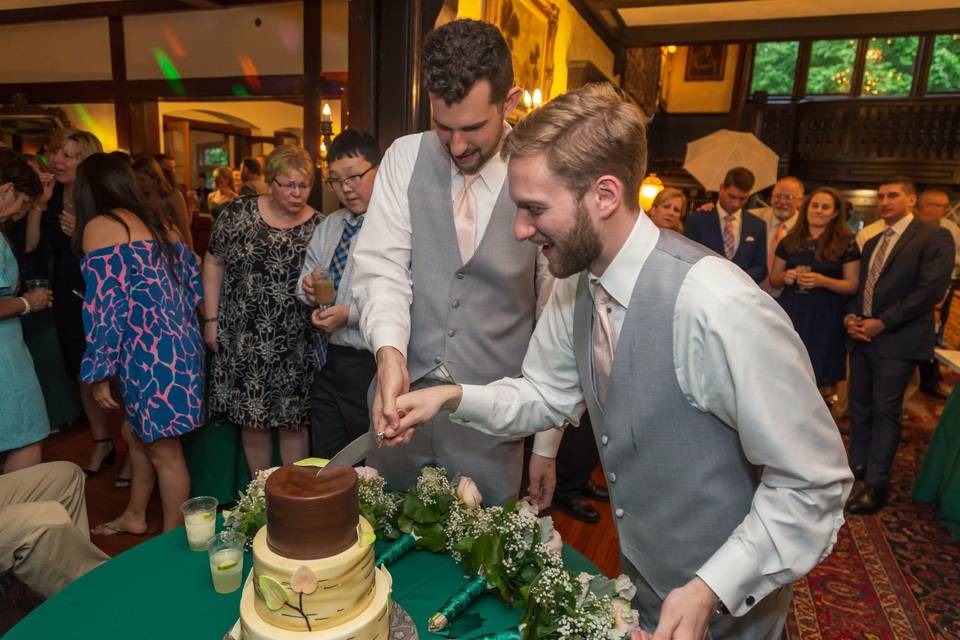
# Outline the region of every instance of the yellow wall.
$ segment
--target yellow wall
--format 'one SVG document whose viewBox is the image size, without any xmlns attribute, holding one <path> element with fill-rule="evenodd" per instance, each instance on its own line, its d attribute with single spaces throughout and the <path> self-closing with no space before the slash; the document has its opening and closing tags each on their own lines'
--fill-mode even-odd
<svg viewBox="0 0 960 640">
<path fill-rule="evenodd" d="M 61 22 L 19 24 L 0 27 L 0 83 L 77 81 L 92 80 L 110 80 L 112 76 L 109 47 L 108 19 L 91 19 Z"/>
<path fill-rule="evenodd" d="M 587 24 L 567 0 L 549 0 L 559 7 L 560 11 L 554 48 L 554 67 L 550 93 L 551 99 L 567 90 L 567 61 L 589 60 L 611 80 L 616 81 L 613 71 L 614 63 L 614 56 L 599 37 Z M 480 19 L 483 15 L 483 0 L 459 0 L 458 17 Z"/>
<path fill-rule="evenodd" d="M 677 52 L 664 56 L 661 71 L 661 101 L 668 113 L 726 113 L 730 110 L 736 71 L 739 48 L 736 44 L 727 47 L 724 76 L 722 81 L 712 82 L 688 82 L 684 80 L 686 60 L 688 48 L 684 46 L 677 47 Z"/>
<path fill-rule="evenodd" d="M 109 103 L 88 103 L 84 104 L 72 103 L 70 104 L 52 104 L 43 106 L 60 107 L 73 126 L 78 129 L 88 131 L 97 136 L 106 152 L 117 150 L 117 135 L 114 105 Z"/>
</svg>

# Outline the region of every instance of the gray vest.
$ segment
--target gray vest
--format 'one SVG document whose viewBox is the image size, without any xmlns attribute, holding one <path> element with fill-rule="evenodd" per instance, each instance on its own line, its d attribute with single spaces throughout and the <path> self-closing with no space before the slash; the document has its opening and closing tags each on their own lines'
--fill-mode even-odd
<svg viewBox="0 0 960 640">
<path fill-rule="evenodd" d="M 443 363 L 457 383 L 484 384 L 503 377 L 520 375 L 522 361 L 535 324 L 536 294 L 535 285 L 536 247 L 531 243 L 517 241 L 513 234 L 515 207 L 511 202 L 505 182 L 477 250 L 466 264 L 461 261 L 453 219 L 450 158 L 434 132 L 424 132 L 408 190 L 412 236 L 411 268 L 413 289 L 408 367 L 411 381 L 415 381 Z"/>
<path fill-rule="evenodd" d="M 606 408 L 599 406 L 593 381 L 591 335 L 593 305 L 586 272 L 580 278 L 575 306 L 574 339 L 578 370 L 607 480 L 621 551 L 660 597 L 689 581 L 704 562 L 724 543 L 749 512 L 754 492 L 753 469 L 742 452 L 737 433 L 711 414 L 700 412 L 684 398 L 674 367 L 673 315 L 679 290 L 690 268 L 700 259 L 713 253 L 674 232 L 661 231 L 660 238 L 639 274 L 624 321 L 613 361 Z"/>
</svg>

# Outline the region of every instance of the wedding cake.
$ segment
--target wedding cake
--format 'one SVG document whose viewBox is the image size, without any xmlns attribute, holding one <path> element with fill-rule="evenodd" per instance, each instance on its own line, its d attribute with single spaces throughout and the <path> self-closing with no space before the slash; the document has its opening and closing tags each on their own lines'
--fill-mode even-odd
<svg viewBox="0 0 960 640">
<path fill-rule="evenodd" d="M 357 474 L 351 467 L 331 468 L 317 475 L 317 468 L 288 465 L 278 469 L 269 476 L 265 486 L 267 524 L 256 535 L 253 541 L 253 570 L 242 594 L 240 612 L 242 639 L 250 640 L 389 640 L 391 578 L 386 569 L 377 569 L 374 564 L 373 529 L 359 514 Z"/>
</svg>

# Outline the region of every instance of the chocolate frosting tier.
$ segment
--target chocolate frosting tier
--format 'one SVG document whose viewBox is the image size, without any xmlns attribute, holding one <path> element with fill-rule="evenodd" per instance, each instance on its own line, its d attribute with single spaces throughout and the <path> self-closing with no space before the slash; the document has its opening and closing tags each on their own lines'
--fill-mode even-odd
<svg viewBox="0 0 960 640">
<path fill-rule="evenodd" d="M 332 468 L 317 475 L 318 468 L 287 465 L 276 470 L 268 477 L 265 488 L 267 524 L 267 545 L 274 552 L 285 557 L 304 560 L 324 558 L 343 552 L 357 542 L 359 516 L 357 475 L 352 467 Z"/>
</svg>

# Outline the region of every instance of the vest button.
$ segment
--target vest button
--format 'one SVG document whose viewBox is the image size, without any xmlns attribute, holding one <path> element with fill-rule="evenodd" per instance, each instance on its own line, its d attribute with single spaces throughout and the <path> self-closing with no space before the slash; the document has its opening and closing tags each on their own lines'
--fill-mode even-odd
<svg viewBox="0 0 960 640">
<path fill-rule="evenodd" d="M 434 358 L 434 362 L 435 364 L 439 364 L 442 363 L 442 358 L 438 356 Z"/>
<path fill-rule="evenodd" d="M 464 273 L 460 272 L 457 272 L 456 274 L 456 278 L 461 280 L 465 277 Z"/>
<path fill-rule="evenodd" d="M 458 299 L 454 299 L 451 303 L 451 307 L 453 308 L 457 308 L 460 306 L 460 302 Z"/>
<path fill-rule="evenodd" d="M 615 510 L 615 514 L 617 518 L 623 518 L 625 514 L 624 510 L 622 508 L 618 508 Z"/>
<path fill-rule="evenodd" d="M 603 445 L 607 445 L 609 441 L 609 437 L 605 434 L 601 436 L 601 441 Z"/>
<path fill-rule="evenodd" d="M 616 473 L 612 472 L 608 474 L 608 478 L 610 482 L 615 483 L 617 478 Z"/>
<path fill-rule="evenodd" d="M 753 606 L 755 602 L 755 597 L 751 595 L 746 597 L 745 601 L 748 606 Z"/>
<path fill-rule="evenodd" d="M 457 332 L 453 329 L 449 329 L 447 333 L 448 336 L 450 337 L 454 337 L 456 333 Z"/>
</svg>

